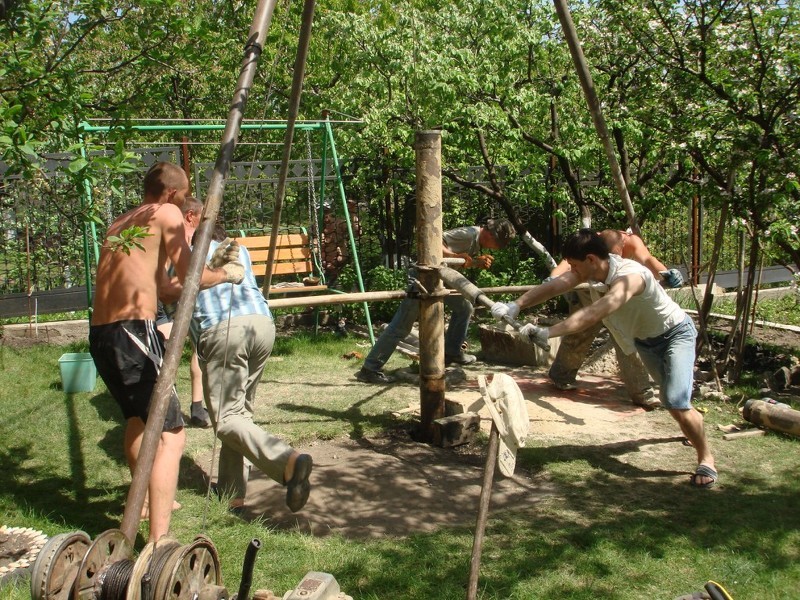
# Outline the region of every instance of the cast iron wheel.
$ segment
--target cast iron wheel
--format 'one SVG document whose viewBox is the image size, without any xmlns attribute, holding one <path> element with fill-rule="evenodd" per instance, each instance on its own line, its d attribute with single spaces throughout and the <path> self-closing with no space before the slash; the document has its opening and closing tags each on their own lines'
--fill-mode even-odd
<svg viewBox="0 0 800 600">
<path fill-rule="evenodd" d="M 31 573 L 31 600 L 68 600 L 82 560 L 90 545 L 90 537 L 82 530 L 57 535 L 51 538 L 40 551 L 33 565 Z"/>
</svg>

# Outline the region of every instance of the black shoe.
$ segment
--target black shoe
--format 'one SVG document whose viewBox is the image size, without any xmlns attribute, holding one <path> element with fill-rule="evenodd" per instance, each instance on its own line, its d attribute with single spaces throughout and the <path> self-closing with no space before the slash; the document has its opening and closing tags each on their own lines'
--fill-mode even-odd
<svg viewBox="0 0 800 600">
<path fill-rule="evenodd" d="M 363 368 L 356 373 L 356 378 L 359 382 L 374 384 L 390 384 L 395 382 L 395 378 L 385 374 L 383 371 L 374 371 Z"/>
<path fill-rule="evenodd" d="M 198 402 L 192 402 L 190 412 L 190 424 L 194 427 L 203 428 L 207 428 L 211 426 L 209 414 L 204 406 Z"/>
<path fill-rule="evenodd" d="M 456 355 L 445 355 L 445 364 L 450 364 L 454 363 L 462 365 L 468 365 L 473 363 L 477 361 L 477 356 L 461 352 L 463 353 Z"/>
<path fill-rule="evenodd" d="M 311 456 L 307 454 L 300 454 L 297 458 L 294 465 L 294 470 L 291 478 L 286 485 L 287 489 L 286 494 L 286 505 L 292 512 L 296 512 L 303 508 L 307 501 L 310 494 L 310 488 L 309 477 L 311 473 L 313 465 L 313 461 Z"/>
</svg>

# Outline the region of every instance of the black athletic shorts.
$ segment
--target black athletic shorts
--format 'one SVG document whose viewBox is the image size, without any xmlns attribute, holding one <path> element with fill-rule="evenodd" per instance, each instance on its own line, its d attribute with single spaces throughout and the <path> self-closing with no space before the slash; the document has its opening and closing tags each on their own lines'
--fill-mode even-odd
<svg viewBox="0 0 800 600">
<path fill-rule="evenodd" d="M 156 325 L 157 327 L 172 322 L 173 320 L 166 310 L 164 304 L 160 301 L 158 301 L 157 306 Z"/>
<path fill-rule="evenodd" d="M 124 320 L 102 325 L 91 326 L 89 331 L 90 351 L 100 376 L 119 405 L 125 418 L 139 417 L 146 423 L 150 400 L 160 368 L 164 350 L 164 337 L 156 328 L 154 321 L 140 320 Z M 168 431 L 184 426 L 184 422 L 174 385 L 164 422 L 163 430 Z"/>
</svg>

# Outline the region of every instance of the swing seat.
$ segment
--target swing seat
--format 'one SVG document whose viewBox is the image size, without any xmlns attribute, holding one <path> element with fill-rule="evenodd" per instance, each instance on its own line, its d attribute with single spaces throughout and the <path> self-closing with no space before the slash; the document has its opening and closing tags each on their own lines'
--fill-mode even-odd
<svg viewBox="0 0 800 600">
<path fill-rule="evenodd" d="M 307 294 L 326 291 L 329 287 L 319 283 L 320 279 L 315 275 L 309 236 L 305 233 L 278 234 L 272 273 L 273 278 L 270 287 L 269 296 L 292 294 Z M 271 238 L 268 234 L 260 236 L 248 236 L 237 238 L 238 243 L 247 248 L 251 258 L 254 275 L 261 284 L 266 273 Z"/>
</svg>

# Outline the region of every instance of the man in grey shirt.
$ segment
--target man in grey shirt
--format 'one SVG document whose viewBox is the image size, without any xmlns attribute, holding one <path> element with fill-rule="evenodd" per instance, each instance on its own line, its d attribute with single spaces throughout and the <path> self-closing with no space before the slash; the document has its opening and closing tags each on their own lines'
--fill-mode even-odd
<svg viewBox="0 0 800 600">
<path fill-rule="evenodd" d="M 506 219 L 490 219 L 485 226 L 465 226 L 446 231 L 443 235 L 443 258 L 464 258 L 466 268 L 490 268 L 494 258 L 487 254 L 482 254 L 483 249 L 504 249 L 516 233 L 512 224 Z M 356 376 L 358 380 L 365 383 L 382 384 L 392 383 L 394 379 L 383 372 L 383 368 L 400 341 L 409 334 L 419 314 L 419 304 L 417 298 L 407 297 L 401 303 L 391 322 L 381 335 L 366 358 L 363 366 Z M 445 296 L 444 302 L 450 309 L 452 313 L 445 337 L 445 360 L 447 364 L 469 364 L 476 361 L 476 357 L 463 351 L 462 346 L 467 336 L 469 324 L 474 308 L 471 302 L 461 294 Z"/>
</svg>

